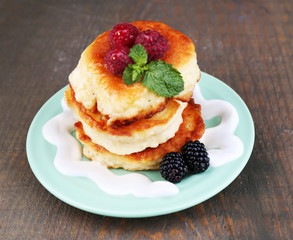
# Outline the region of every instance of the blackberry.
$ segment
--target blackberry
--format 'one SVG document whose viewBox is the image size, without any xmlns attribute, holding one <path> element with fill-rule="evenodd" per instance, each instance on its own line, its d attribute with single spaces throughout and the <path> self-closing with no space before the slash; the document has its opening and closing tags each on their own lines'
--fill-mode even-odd
<svg viewBox="0 0 293 240">
<path fill-rule="evenodd" d="M 185 144 L 181 149 L 184 160 L 190 171 L 190 172 L 194 174 L 199 173 L 206 171 L 210 164 L 209 165 L 210 160 L 204 144 L 199 142 L 198 140 L 194 141 L 190 141 Z"/>
<path fill-rule="evenodd" d="M 185 163 L 181 154 L 182 153 L 175 152 L 171 152 L 166 154 L 163 158 L 163 160 L 160 164 L 160 172 L 163 178 L 173 183 L 179 183 L 187 173 L 188 169 Z"/>
</svg>

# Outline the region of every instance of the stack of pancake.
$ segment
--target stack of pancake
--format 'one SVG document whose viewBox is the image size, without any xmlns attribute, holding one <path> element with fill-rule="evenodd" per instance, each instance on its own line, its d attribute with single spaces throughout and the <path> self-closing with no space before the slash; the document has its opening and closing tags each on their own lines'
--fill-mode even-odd
<svg viewBox="0 0 293 240">
<path fill-rule="evenodd" d="M 100 162 L 108 167 L 115 168 L 123 168 L 127 170 L 139 170 L 158 169 L 164 155 L 173 151 L 179 151 L 187 141 L 199 139 L 203 135 L 205 126 L 201 117 L 200 105 L 194 103 L 192 97 L 195 84 L 200 78 L 200 72 L 197 63 L 194 45 L 190 39 L 180 32 L 162 23 L 145 21 L 131 22 L 141 32 L 149 29 L 157 31 L 167 39 L 170 47 L 161 60 L 171 64 L 181 73 L 184 81 L 184 90 L 172 99 L 159 96 L 138 83 L 129 86 L 124 83 L 122 77 L 114 75 L 108 72 L 105 66 L 104 56 L 110 47 L 108 36 L 109 31 L 102 34 L 82 53 L 79 63 L 69 77 L 70 86 L 65 90 L 65 98 L 68 105 L 73 111 L 78 121 L 75 125 L 77 138 L 84 144 L 83 153 L 87 158 Z"/>
</svg>

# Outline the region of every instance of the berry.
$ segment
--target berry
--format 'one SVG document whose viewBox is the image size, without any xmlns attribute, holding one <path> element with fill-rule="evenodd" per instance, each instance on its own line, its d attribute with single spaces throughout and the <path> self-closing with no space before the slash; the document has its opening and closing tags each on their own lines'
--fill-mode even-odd
<svg viewBox="0 0 293 240">
<path fill-rule="evenodd" d="M 125 46 L 132 47 L 134 44 L 136 38 L 139 33 L 138 29 L 134 26 L 128 23 L 121 23 L 114 26 L 114 27 L 109 33 L 108 37 L 109 41 L 112 46 Z"/>
<path fill-rule="evenodd" d="M 135 41 L 135 44 L 141 44 L 146 49 L 148 56 L 148 62 L 159 59 L 163 57 L 165 53 L 169 48 L 167 39 L 156 31 L 148 30 L 141 32 L 137 37 Z"/>
<path fill-rule="evenodd" d="M 129 64 L 133 63 L 131 58 L 128 55 L 130 51 L 131 50 L 127 47 L 122 46 L 111 48 L 110 51 L 109 49 L 105 56 L 105 62 L 107 66 L 108 71 L 113 74 L 116 75 L 122 75 L 124 70 L 128 65 Z"/>
<path fill-rule="evenodd" d="M 198 140 L 194 141 L 190 141 L 185 144 L 181 149 L 184 160 L 189 169 L 193 174 L 200 173 L 206 171 L 209 166 L 209 162 L 210 160 L 204 144 L 199 142 Z"/>
<path fill-rule="evenodd" d="M 187 173 L 188 169 L 185 163 L 181 154 L 182 153 L 174 152 L 170 152 L 172 153 L 168 153 L 163 157 L 163 161 L 160 164 L 160 172 L 163 178 L 173 183 L 179 183 L 182 179 Z"/>
</svg>

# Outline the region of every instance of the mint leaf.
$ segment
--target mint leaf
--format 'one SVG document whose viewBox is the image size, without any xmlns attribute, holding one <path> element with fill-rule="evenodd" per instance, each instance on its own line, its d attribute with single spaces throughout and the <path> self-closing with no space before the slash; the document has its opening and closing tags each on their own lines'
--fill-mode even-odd
<svg viewBox="0 0 293 240">
<path fill-rule="evenodd" d="M 141 44 L 137 44 L 130 49 L 130 51 L 129 55 L 135 63 L 136 64 L 129 64 L 126 68 L 123 73 L 123 79 L 126 85 L 130 85 L 136 82 L 139 82 L 143 76 L 144 72 L 148 69 L 147 64 L 146 66 L 148 56 L 145 49 Z"/>
<path fill-rule="evenodd" d="M 142 85 L 143 85 L 157 94 L 161 96 L 170 98 L 171 97 L 175 96 L 181 92 L 184 88 L 184 83 L 181 75 L 179 71 L 176 69 L 172 67 L 172 64 L 168 64 L 163 61 L 159 60 L 157 61 L 153 61 L 148 64 L 148 69 L 145 73 L 144 77 L 142 81 Z"/>
<path fill-rule="evenodd" d="M 135 64 L 129 64 L 126 68 L 123 73 L 123 78 L 124 82 L 126 85 L 130 85 L 136 82 L 139 82 L 141 79 L 143 75 L 145 70 L 147 70 L 147 66 L 140 67 Z"/>
<path fill-rule="evenodd" d="M 134 83 L 132 79 L 132 72 L 133 70 L 130 66 L 130 65 L 127 67 L 126 67 L 123 73 L 123 78 L 124 82 L 126 85 L 130 85 Z"/>
<path fill-rule="evenodd" d="M 144 70 L 145 72 L 148 68 L 148 66 L 147 65 L 143 66 L 138 66 L 137 64 L 133 64 L 131 67 L 133 70 L 132 74 L 132 78 L 133 82 L 137 82 L 140 81 L 144 73 Z"/>
<path fill-rule="evenodd" d="M 123 79 L 126 85 L 131 85 L 142 80 L 142 85 L 146 87 L 150 90 L 161 96 L 170 98 L 180 93 L 184 88 L 184 82 L 180 73 L 177 69 L 173 68 L 172 65 L 160 60 L 151 62 L 147 64 L 148 55 L 145 49 L 141 44 L 137 44 L 130 49 L 129 57 L 131 57 L 135 64 L 129 64 L 126 68 L 123 73 Z"/>
<path fill-rule="evenodd" d="M 140 69 L 134 69 L 132 72 L 132 81 L 135 82 L 139 82 L 141 79 L 143 75 L 143 71 Z"/>
<path fill-rule="evenodd" d="M 133 58 L 132 59 L 137 65 L 142 66 L 146 64 L 147 63 L 147 59 L 148 57 L 147 53 L 145 49 L 141 44 L 136 44 L 138 45 L 134 45 L 130 50 L 129 57 Z"/>
</svg>

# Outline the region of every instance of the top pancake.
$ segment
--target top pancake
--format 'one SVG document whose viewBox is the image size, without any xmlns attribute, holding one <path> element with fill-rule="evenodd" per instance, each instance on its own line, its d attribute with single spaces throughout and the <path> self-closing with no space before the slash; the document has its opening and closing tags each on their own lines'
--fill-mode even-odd
<svg viewBox="0 0 293 240">
<path fill-rule="evenodd" d="M 119 123 L 129 122 L 128 119 L 137 120 L 149 117 L 153 115 L 157 112 L 162 111 L 167 102 L 167 98 L 159 96 L 138 83 L 128 86 L 124 83 L 122 77 L 113 75 L 107 71 L 104 59 L 106 52 L 111 48 L 108 39 L 109 30 L 99 36 L 82 54 L 77 67 L 69 76 L 70 83 L 75 93 L 75 97 L 78 102 L 82 103 L 85 108 L 93 110 L 96 109 L 104 115 L 108 116 L 109 123 Z M 170 48 L 165 54 L 162 60 L 173 65 L 182 75 L 184 82 L 184 90 L 174 98 L 184 101 L 189 101 L 192 95 L 195 84 L 200 79 L 200 72 L 197 63 L 195 49 L 194 45 L 190 39 L 182 33 L 163 23 L 147 21 L 139 21 L 131 23 L 141 32 L 149 29 L 157 31 L 167 39 Z"/>
</svg>

